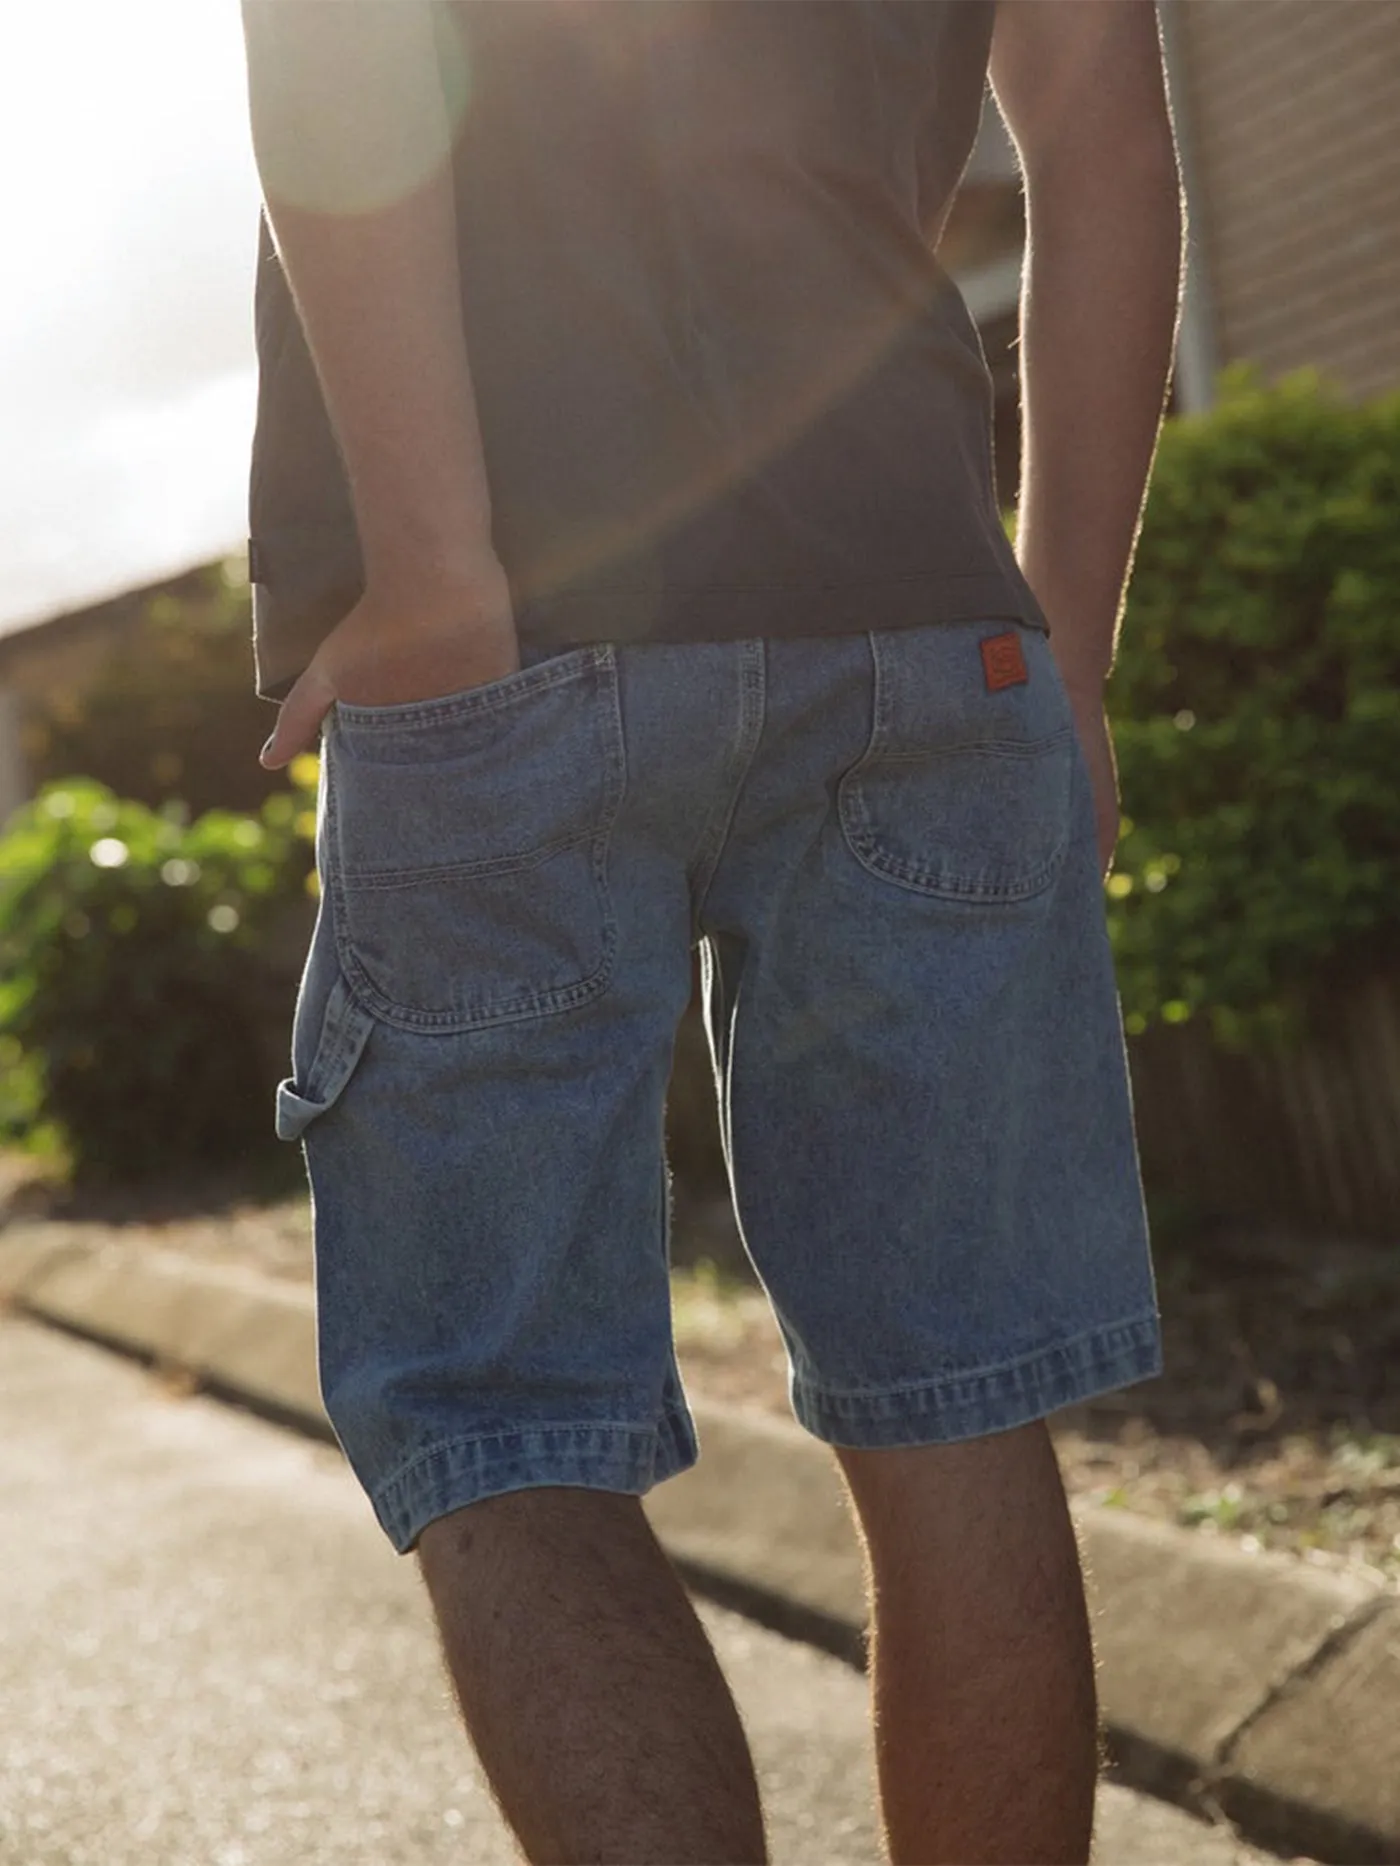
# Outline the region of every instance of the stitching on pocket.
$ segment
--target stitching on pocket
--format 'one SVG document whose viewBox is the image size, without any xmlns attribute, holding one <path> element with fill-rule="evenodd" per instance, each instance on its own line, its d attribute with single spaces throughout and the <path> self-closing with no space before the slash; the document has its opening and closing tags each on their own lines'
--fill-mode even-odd
<svg viewBox="0 0 1400 1866">
<path fill-rule="evenodd" d="M 443 724 L 504 708 L 524 698 L 577 679 L 608 662 L 608 644 L 580 648 L 523 666 L 498 679 L 430 700 L 382 706 L 365 706 L 336 702 L 336 714 L 353 732 L 389 732 Z"/>
<path fill-rule="evenodd" d="M 982 624 L 870 634 L 874 694 L 870 730 L 862 753 L 839 781 L 837 801 L 838 824 L 850 853 L 871 875 L 916 893 L 965 905 L 1028 901 L 1051 885 L 1069 847 L 1074 729 L 1052 663 L 1037 654 L 1031 689 L 1005 698 L 985 695 L 975 646 Z"/>
<path fill-rule="evenodd" d="M 551 674 L 527 691 L 541 691 L 589 673 L 597 680 L 586 704 L 597 709 L 597 735 L 603 763 L 589 781 L 598 785 L 598 813 L 585 827 L 518 851 L 454 860 L 376 872 L 357 865 L 352 879 L 342 875 L 338 849 L 336 787 L 330 785 L 327 805 L 328 847 L 336 851 L 328 865 L 340 966 L 358 996 L 378 1020 L 405 1030 L 452 1034 L 575 1008 L 604 991 L 611 978 L 620 937 L 607 878 L 607 850 L 626 787 L 626 756 L 616 661 L 608 644 L 584 651 L 587 658 L 566 672 L 557 672 L 552 662 L 539 663 L 524 672 Z M 582 975 L 531 984 L 525 961 L 515 975 L 476 982 L 476 995 L 464 998 L 445 983 L 438 1003 L 429 1000 L 421 978 L 410 992 L 408 977 L 380 982 L 372 975 L 352 933 L 353 906 L 403 890 L 406 901 L 420 885 L 452 886 L 520 874 L 575 850 L 586 857 L 590 888 L 589 913 L 597 930 L 596 953 L 576 956 L 594 961 Z"/>
<path fill-rule="evenodd" d="M 538 866 L 558 854 L 596 839 L 596 832 L 590 830 L 562 837 L 517 854 L 413 869 L 361 870 L 350 887 L 355 891 L 390 891 L 443 881 L 517 873 Z"/>
<path fill-rule="evenodd" d="M 1034 743 L 1010 758 L 981 746 L 960 747 L 930 754 L 928 758 L 879 759 L 855 769 L 842 784 L 839 805 L 840 824 L 850 851 L 868 872 L 926 896 L 970 903 L 1013 903 L 1027 900 L 1047 889 L 1062 865 L 1069 845 L 1069 787 L 1072 775 L 1070 758 L 1058 759 L 1061 750 L 1072 751 L 1072 727 Z M 1036 867 L 1023 874 L 997 881 L 959 872 L 951 865 L 956 858 L 941 854 L 925 858 L 916 852 L 905 854 L 887 845 L 872 811 L 866 786 L 887 766 L 898 771 L 933 770 L 965 761 L 970 767 L 961 793 L 974 798 L 977 792 L 976 764 L 989 756 L 1006 768 L 1024 767 L 1028 781 L 1034 766 L 1039 781 L 1063 786 L 1064 804 L 1054 841 Z M 956 774 L 949 770 L 947 782 L 956 784 Z"/>
</svg>

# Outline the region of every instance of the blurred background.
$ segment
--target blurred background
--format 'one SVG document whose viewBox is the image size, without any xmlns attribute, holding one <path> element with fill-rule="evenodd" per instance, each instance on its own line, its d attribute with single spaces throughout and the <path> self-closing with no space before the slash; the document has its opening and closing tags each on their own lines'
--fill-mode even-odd
<svg viewBox="0 0 1400 1866">
<path fill-rule="evenodd" d="M 1126 823 L 1108 894 L 1158 1254 L 1170 1364 L 1164 1380 L 1064 1420 L 1059 1440 L 1074 1486 L 1109 1504 L 1400 1573 L 1400 551 L 1400 30 L 1392 0 L 1160 0 L 1191 224 L 1189 289 L 1174 383 L 1113 690 Z M 270 1139 L 270 1109 L 311 914 L 315 761 L 273 778 L 255 764 L 272 712 L 253 698 L 244 529 L 254 396 L 251 302 L 259 191 L 248 136 L 239 9 L 202 0 L 76 0 L 8 14 L 0 118 L 11 287 L 0 303 L 0 480 L 8 521 L 0 535 L 0 1129 L 10 1218 L 124 1227 L 129 1235 L 309 1276 L 298 1160 Z M 669 1120 L 682 1344 L 715 1390 L 783 1409 L 781 1360 L 729 1211 L 704 1039 L 694 1004 L 678 1038 Z M 941 251 L 979 324 L 996 388 L 998 470 L 1005 509 L 1015 512 L 1021 202 L 1013 152 L 991 104 Z"/>
</svg>

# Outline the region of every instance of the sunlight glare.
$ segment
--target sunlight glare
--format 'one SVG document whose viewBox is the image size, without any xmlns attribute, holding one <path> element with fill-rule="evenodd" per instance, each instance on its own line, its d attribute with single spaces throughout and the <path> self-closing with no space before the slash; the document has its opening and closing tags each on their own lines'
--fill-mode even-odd
<svg viewBox="0 0 1400 1866">
<path fill-rule="evenodd" d="M 227 549 L 242 532 L 252 408 L 252 279 L 259 195 L 247 120 L 246 66 L 237 0 L 66 0 L 62 7 L 37 2 L 6 8 L 5 58 L 0 62 L 0 159 L 9 182 L 5 199 L 6 291 L 0 295 L 0 406 L 5 410 L 5 445 L 0 450 L 0 499 L 13 519 L 0 546 L 0 633 L 25 618 Z"/>
</svg>

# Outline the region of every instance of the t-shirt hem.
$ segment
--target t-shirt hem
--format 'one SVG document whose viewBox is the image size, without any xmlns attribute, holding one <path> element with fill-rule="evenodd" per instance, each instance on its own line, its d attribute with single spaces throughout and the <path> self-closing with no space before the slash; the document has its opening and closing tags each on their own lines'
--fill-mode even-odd
<svg viewBox="0 0 1400 1866">
<path fill-rule="evenodd" d="M 676 590 L 640 585 L 593 585 L 583 592 L 558 594 L 520 604 L 515 618 L 521 646 L 535 656 L 602 641 L 617 645 L 835 636 L 977 621 L 1017 622 L 1049 634 L 1048 621 L 1020 575 L 978 572 L 899 575 L 851 582 L 735 583 Z M 336 619 L 324 605 L 285 602 L 270 586 L 254 583 L 253 596 L 258 694 L 273 701 L 283 697 Z M 346 612 L 356 598 L 343 593 L 335 607 Z"/>
</svg>

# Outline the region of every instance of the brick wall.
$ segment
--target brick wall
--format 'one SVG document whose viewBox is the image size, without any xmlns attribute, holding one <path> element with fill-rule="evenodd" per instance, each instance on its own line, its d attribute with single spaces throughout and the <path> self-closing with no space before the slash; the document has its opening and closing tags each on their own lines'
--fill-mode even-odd
<svg viewBox="0 0 1400 1866">
<path fill-rule="evenodd" d="M 1315 364 L 1360 397 L 1400 386 L 1400 0 L 1184 0 L 1179 13 L 1198 187 L 1191 209 L 1201 238 L 1222 362 L 1249 357 L 1271 374 Z"/>
</svg>

